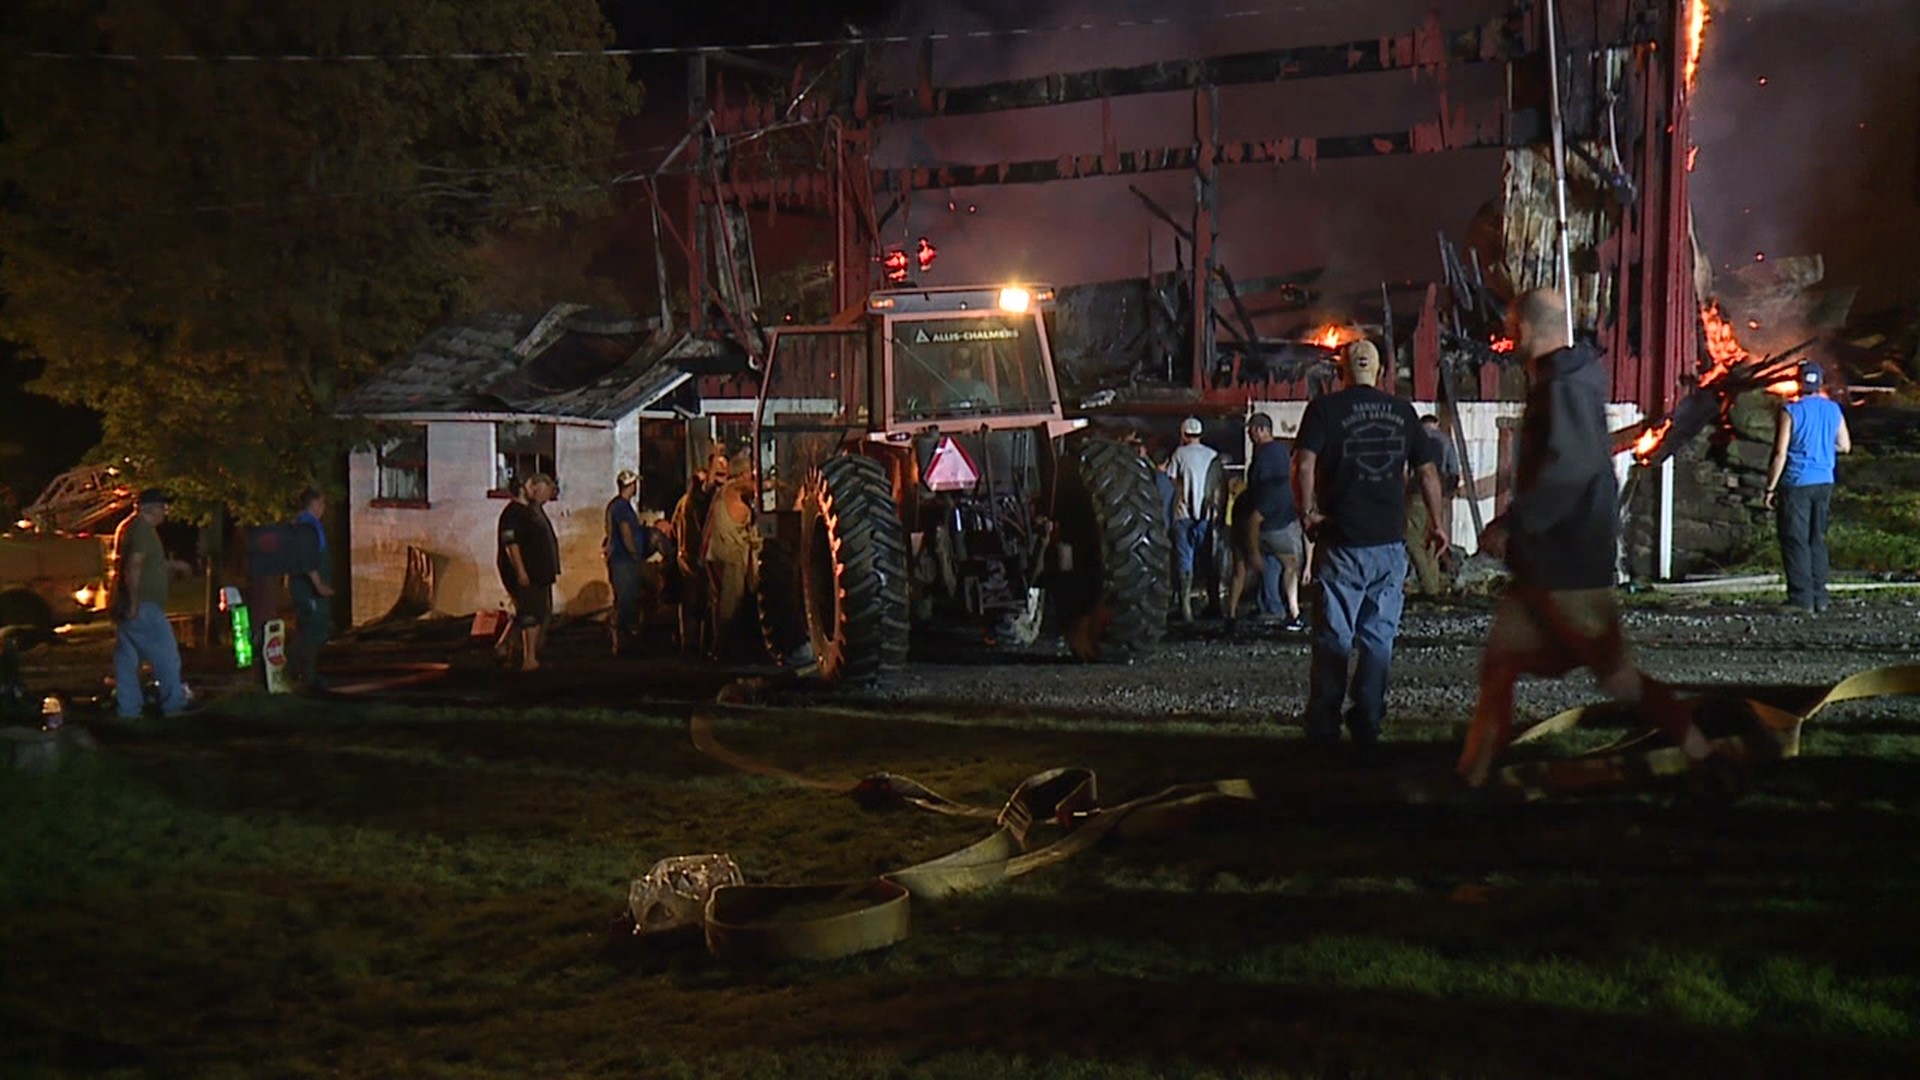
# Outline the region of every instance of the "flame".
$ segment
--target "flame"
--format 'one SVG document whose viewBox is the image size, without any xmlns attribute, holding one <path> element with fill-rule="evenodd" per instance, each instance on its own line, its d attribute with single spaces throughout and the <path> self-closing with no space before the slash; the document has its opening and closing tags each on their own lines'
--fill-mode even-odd
<svg viewBox="0 0 1920 1080">
<path fill-rule="evenodd" d="M 1515 348 L 1515 343 L 1512 339 L 1504 337 L 1493 337 L 1490 342 L 1490 350 L 1496 354 L 1511 354 Z"/>
<path fill-rule="evenodd" d="M 1637 462 L 1645 464 L 1651 456 L 1661 445 L 1671 427 L 1673 421 L 1669 418 L 1662 421 L 1657 427 L 1649 428 L 1640 435 L 1633 447 L 1633 454 Z"/>
<path fill-rule="evenodd" d="M 1685 166 L 1686 171 L 1690 172 L 1694 171 L 1699 148 L 1698 144 L 1688 147 Z"/>
<path fill-rule="evenodd" d="M 1789 379 L 1770 384 L 1765 389 L 1768 394 L 1774 395 L 1790 401 L 1799 398 L 1801 391 L 1799 380 Z"/>
<path fill-rule="evenodd" d="M 1356 328 L 1334 324 L 1328 324 L 1312 331 L 1306 339 L 1307 343 L 1318 345 L 1330 349 L 1338 349 L 1364 336 Z"/>
<path fill-rule="evenodd" d="M 1724 316 L 1716 300 L 1701 306 L 1701 318 L 1705 333 L 1708 363 L 1699 380 L 1700 387 L 1709 386 L 1725 375 L 1734 365 L 1752 359 L 1738 342 L 1731 324 Z"/>
<path fill-rule="evenodd" d="M 1689 0 L 1688 21 L 1686 37 L 1686 56 L 1684 66 L 1684 83 L 1689 94 L 1694 90 L 1706 28 L 1711 18 L 1706 0 Z"/>
</svg>

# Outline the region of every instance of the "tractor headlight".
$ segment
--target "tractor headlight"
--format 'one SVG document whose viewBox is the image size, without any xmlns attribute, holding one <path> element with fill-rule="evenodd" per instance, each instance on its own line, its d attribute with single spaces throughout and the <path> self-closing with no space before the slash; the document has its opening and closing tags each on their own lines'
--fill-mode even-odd
<svg viewBox="0 0 1920 1080">
<path fill-rule="evenodd" d="M 1015 286 L 1009 286 L 1000 290 L 999 297 L 999 306 L 1001 310 L 1013 313 L 1024 313 L 1029 309 L 1031 302 L 1031 296 L 1028 290 Z"/>
</svg>

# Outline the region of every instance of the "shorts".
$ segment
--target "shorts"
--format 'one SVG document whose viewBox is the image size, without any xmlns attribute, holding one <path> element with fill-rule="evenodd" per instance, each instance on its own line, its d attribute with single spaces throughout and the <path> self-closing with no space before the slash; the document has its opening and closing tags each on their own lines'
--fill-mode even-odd
<svg viewBox="0 0 1920 1080">
<path fill-rule="evenodd" d="M 517 585 L 512 591 L 517 625 L 525 629 L 532 629 L 541 627 L 551 620 L 553 612 L 552 584 Z"/>
<path fill-rule="evenodd" d="M 1259 548 L 1262 554 L 1278 556 L 1303 556 L 1305 551 L 1304 538 L 1300 523 L 1297 518 L 1282 529 L 1262 531 L 1259 540 Z"/>
</svg>

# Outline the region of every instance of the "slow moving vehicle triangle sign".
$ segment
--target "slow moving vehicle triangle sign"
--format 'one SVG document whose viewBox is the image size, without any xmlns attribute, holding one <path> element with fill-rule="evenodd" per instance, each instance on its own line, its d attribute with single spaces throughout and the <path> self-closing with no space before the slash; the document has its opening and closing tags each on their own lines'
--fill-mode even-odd
<svg viewBox="0 0 1920 1080">
<path fill-rule="evenodd" d="M 943 437 L 935 449 L 926 471 L 925 482 L 930 490 L 939 491 L 970 489 L 978 483 L 979 476 L 976 468 L 964 450 L 950 437 Z"/>
</svg>

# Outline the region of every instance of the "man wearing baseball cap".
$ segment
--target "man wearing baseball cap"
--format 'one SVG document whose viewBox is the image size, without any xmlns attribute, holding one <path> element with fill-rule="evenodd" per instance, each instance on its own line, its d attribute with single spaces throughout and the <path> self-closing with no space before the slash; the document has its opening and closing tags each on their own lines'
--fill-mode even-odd
<svg viewBox="0 0 1920 1080">
<path fill-rule="evenodd" d="M 649 553 L 644 550 L 644 534 L 634 502 L 638 489 L 638 476 L 632 469 L 621 469 L 616 476 L 616 495 L 606 506 L 604 516 L 606 534 L 603 543 L 609 580 L 614 598 L 613 616 L 609 623 L 613 655 L 618 656 L 624 644 L 631 648 L 639 633 L 641 618 L 641 565 Z"/>
<path fill-rule="evenodd" d="M 1173 453 L 1167 472 L 1175 487 L 1172 527 L 1175 573 L 1174 588 L 1182 621 L 1190 623 L 1193 618 L 1191 593 L 1197 551 L 1214 551 L 1215 526 L 1223 514 L 1223 485 L 1217 452 L 1203 442 L 1204 425 L 1199 418 L 1190 416 L 1181 425 L 1182 445 Z"/>
<path fill-rule="evenodd" d="M 165 521 L 171 496 L 162 489 L 148 488 L 138 493 L 136 510 L 119 525 L 114 538 L 113 577 L 109 610 L 116 632 L 114 661 L 117 713 L 121 720 L 136 720 L 143 712 L 144 700 L 140 668 L 142 661 L 150 664 L 161 691 L 161 709 L 168 717 L 184 711 L 188 703 L 182 678 L 179 648 L 164 609 L 169 590 L 168 561 L 156 528 Z"/>
<path fill-rule="evenodd" d="M 1315 544 L 1313 575 L 1322 585 L 1312 628 L 1312 657 L 1305 723 L 1308 741 L 1328 747 L 1339 743 L 1343 702 L 1353 699 L 1343 718 L 1355 746 L 1365 749 L 1375 746 L 1382 735 L 1389 667 L 1403 605 L 1407 560 L 1404 538 L 1404 491 L 1409 475 L 1416 476 L 1429 513 L 1428 543 L 1437 547 L 1447 542 L 1440 528 L 1440 484 L 1431 446 L 1410 403 L 1377 389 L 1382 364 L 1375 345 L 1363 339 L 1350 345 L 1344 359 L 1345 389 L 1311 400 L 1303 414 L 1294 449 L 1293 479 L 1298 510 L 1307 537 Z"/>
<path fill-rule="evenodd" d="M 1850 432 L 1839 406 L 1825 393 L 1822 367 L 1815 361 L 1803 361 L 1798 369 L 1798 395 L 1782 404 L 1776 419 L 1776 430 L 1765 495 L 1765 505 L 1774 510 L 1787 588 L 1786 605 L 1804 612 L 1824 612 L 1829 606 L 1827 591 L 1829 559 L 1826 535 L 1829 521 L 1837 453 L 1851 452 Z"/>
</svg>

